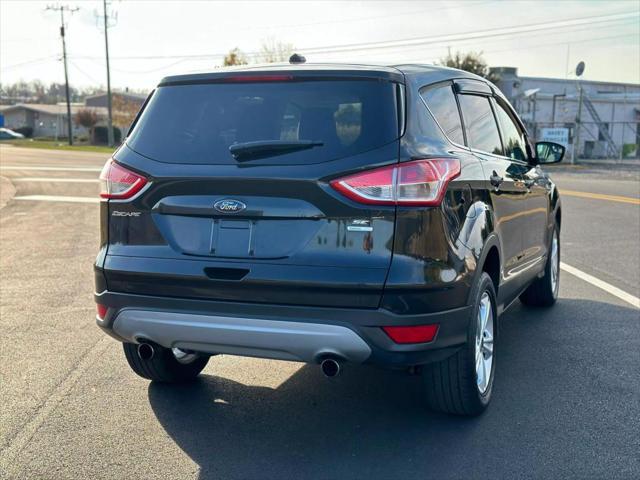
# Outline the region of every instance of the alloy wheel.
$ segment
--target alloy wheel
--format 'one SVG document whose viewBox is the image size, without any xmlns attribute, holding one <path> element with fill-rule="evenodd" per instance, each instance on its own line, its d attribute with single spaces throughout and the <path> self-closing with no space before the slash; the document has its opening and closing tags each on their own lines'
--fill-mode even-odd
<svg viewBox="0 0 640 480">
<path fill-rule="evenodd" d="M 558 288 L 559 266 L 559 245 L 557 232 L 554 232 L 552 242 L 550 259 L 551 263 L 550 268 L 550 278 L 552 291 L 553 291 L 555 296 Z"/>
<path fill-rule="evenodd" d="M 482 295 L 478 309 L 477 316 L 477 324 L 475 344 L 475 362 L 477 386 L 481 394 L 486 392 L 491 380 L 493 360 L 494 334 L 494 319 L 492 303 L 488 292 L 485 291 Z"/>
</svg>

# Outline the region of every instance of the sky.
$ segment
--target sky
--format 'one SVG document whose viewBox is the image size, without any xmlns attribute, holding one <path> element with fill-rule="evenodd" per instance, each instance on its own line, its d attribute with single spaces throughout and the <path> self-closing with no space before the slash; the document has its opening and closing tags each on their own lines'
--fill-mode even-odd
<svg viewBox="0 0 640 480">
<path fill-rule="evenodd" d="M 579 60 L 587 63 L 583 79 L 635 83 L 640 83 L 640 0 L 551 0 L 373 1 L 229 1 L 114 0 L 107 3 L 112 16 L 109 37 L 112 87 L 151 90 L 164 75 L 212 69 L 221 65 L 224 53 L 236 47 L 247 53 L 251 60 L 263 43 L 271 41 L 290 43 L 311 62 L 343 62 L 364 63 L 372 61 L 436 63 L 450 51 L 481 51 L 489 66 L 516 66 L 520 75 L 571 78 Z M 46 10 L 47 5 L 63 5 L 80 8 L 65 17 L 70 84 L 79 87 L 106 85 L 104 32 L 96 16 L 102 13 L 102 1 L 62 1 L 0 0 L 0 83 L 11 83 L 19 80 L 64 81 L 59 12 Z"/>
</svg>

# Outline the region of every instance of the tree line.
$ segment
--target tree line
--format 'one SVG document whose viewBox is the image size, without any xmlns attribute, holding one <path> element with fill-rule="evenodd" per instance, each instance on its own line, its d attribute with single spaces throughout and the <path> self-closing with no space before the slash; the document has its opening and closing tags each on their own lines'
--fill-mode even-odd
<svg viewBox="0 0 640 480">
<path fill-rule="evenodd" d="M 55 104 L 61 102 L 66 102 L 65 84 L 54 82 L 47 84 L 39 80 L 27 81 L 22 80 L 14 83 L 0 83 L 0 104 L 30 103 L 47 104 Z M 79 88 L 74 87 L 70 84 L 70 101 L 73 103 L 84 102 L 85 97 L 105 92 L 106 88 L 102 86 L 94 86 Z M 143 90 L 134 90 L 129 93 L 139 93 L 146 94 L 147 92 Z"/>
<path fill-rule="evenodd" d="M 294 52 L 295 48 L 292 44 L 280 42 L 270 39 L 263 42 L 259 53 L 252 58 L 237 47 L 230 50 L 228 54 L 224 57 L 222 66 L 232 66 L 249 64 L 252 59 L 257 63 L 266 63 L 287 62 L 289 58 Z M 489 72 L 489 67 L 483 56 L 483 52 L 458 52 L 453 53 L 449 52 L 446 56 L 437 61 L 436 64 L 452 68 L 455 68 L 470 72 L 493 81 L 498 80 Z"/>
<path fill-rule="evenodd" d="M 257 63 L 268 63 L 287 62 L 295 49 L 293 44 L 278 41 L 273 38 L 270 38 L 263 41 L 259 52 L 252 57 L 245 53 L 237 47 L 230 50 L 228 54 L 224 57 L 222 66 L 227 66 L 244 65 L 249 64 L 252 59 Z"/>
<path fill-rule="evenodd" d="M 66 101 L 65 88 L 63 83 L 54 82 L 46 84 L 39 80 L 21 81 L 9 84 L 0 82 L 0 104 L 29 103 L 54 104 Z M 292 44 L 269 40 L 263 43 L 259 54 L 251 58 L 238 48 L 231 49 L 223 61 L 223 66 L 244 65 L 254 61 L 258 63 L 264 63 L 287 62 L 289 58 L 294 52 L 295 48 Z M 436 62 L 438 64 L 471 72 L 494 81 L 489 72 L 488 64 L 484 59 L 481 52 L 454 52 Z M 70 101 L 75 103 L 84 101 L 87 96 L 106 92 L 104 86 L 94 86 L 79 88 L 70 86 Z M 148 92 L 141 90 L 134 90 L 130 92 L 146 94 Z"/>
</svg>

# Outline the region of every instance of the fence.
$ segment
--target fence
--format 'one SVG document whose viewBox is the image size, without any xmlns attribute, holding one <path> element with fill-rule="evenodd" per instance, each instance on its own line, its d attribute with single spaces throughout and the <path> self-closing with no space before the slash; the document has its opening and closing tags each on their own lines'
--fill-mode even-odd
<svg viewBox="0 0 640 480">
<path fill-rule="evenodd" d="M 538 122 L 527 127 L 537 141 L 546 140 L 563 144 L 567 149 L 566 158 L 575 163 L 584 160 L 599 160 L 605 162 L 614 161 L 620 163 L 631 160 L 640 160 L 640 122 L 617 122 L 600 123 L 594 122 Z"/>
</svg>

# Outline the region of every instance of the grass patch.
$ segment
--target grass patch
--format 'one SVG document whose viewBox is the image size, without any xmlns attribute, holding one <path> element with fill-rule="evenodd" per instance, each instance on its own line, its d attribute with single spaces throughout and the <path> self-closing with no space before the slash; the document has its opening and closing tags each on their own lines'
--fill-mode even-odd
<svg viewBox="0 0 640 480">
<path fill-rule="evenodd" d="M 62 150 L 79 151 L 86 151 L 111 154 L 116 150 L 115 149 L 107 146 L 100 146 L 80 143 L 76 143 L 72 146 L 63 141 L 29 139 L 18 139 L 14 140 L 2 141 L 3 144 L 13 145 L 19 147 Z"/>
</svg>

